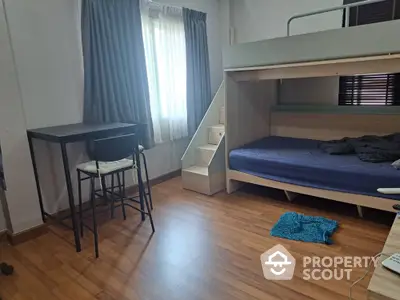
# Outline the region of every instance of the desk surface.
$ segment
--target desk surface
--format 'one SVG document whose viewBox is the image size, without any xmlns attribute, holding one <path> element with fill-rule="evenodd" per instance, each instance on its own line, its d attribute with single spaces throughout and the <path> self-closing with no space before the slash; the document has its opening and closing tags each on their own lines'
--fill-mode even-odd
<svg viewBox="0 0 400 300">
<path fill-rule="evenodd" d="M 27 130 L 28 136 L 34 138 L 45 140 L 49 141 L 58 142 L 62 141 L 67 142 L 82 140 L 89 137 L 91 138 L 102 137 L 109 132 L 110 134 L 117 133 L 130 133 L 135 130 L 138 124 L 121 123 L 97 124 L 90 124 L 79 123 L 75 124 L 70 124 L 66 125 L 56 126 L 34 129 Z"/>
<path fill-rule="evenodd" d="M 400 275 L 394 273 L 386 269 L 380 264 L 380 265 L 376 267 L 368 287 L 368 299 L 375 300 L 379 300 L 383 299 L 388 300 L 400 300 Z M 383 249 L 382 252 L 386 254 L 392 254 L 400 252 L 400 215 L 397 215 L 389 234 Z M 383 256 L 380 260 L 381 261 L 387 258 L 387 256 Z"/>
</svg>

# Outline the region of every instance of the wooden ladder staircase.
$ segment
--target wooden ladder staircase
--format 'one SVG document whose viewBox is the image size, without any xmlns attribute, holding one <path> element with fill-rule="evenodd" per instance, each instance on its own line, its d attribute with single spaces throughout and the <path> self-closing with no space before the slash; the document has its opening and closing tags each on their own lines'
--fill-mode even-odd
<svg viewBox="0 0 400 300">
<path fill-rule="evenodd" d="M 225 110 L 224 105 L 225 93 L 224 84 L 222 84 L 197 130 L 182 159 L 182 180 L 183 188 L 208 195 L 212 195 L 220 191 L 225 189 Z"/>
</svg>

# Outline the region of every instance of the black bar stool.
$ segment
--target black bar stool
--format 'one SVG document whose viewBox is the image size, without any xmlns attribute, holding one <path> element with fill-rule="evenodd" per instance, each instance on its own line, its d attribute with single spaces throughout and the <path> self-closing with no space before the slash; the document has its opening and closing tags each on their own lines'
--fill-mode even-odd
<svg viewBox="0 0 400 300">
<path fill-rule="evenodd" d="M 95 200 L 97 193 L 95 186 L 95 179 L 99 177 L 102 195 L 107 203 L 111 202 L 111 215 L 113 216 L 116 207 L 121 206 L 124 219 L 126 219 L 125 207 L 128 206 L 141 212 L 143 221 L 147 214 L 149 217 L 153 233 L 155 232 L 153 220 L 149 203 L 147 199 L 141 173 L 139 147 L 135 134 L 129 134 L 115 137 L 101 139 L 93 141 L 92 145 L 94 160 L 81 164 L 77 166 L 79 202 L 79 213 L 81 234 L 83 237 L 83 227 L 87 228 L 93 232 L 95 241 L 95 250 L 96 258 L 99 256 L 98 236 L 96 214 L 96 205 Z M 140 209 L 125 201 L 131 199 L 125 198 L 125 171 L 130 171 L 137 173 L 139 192 L 139 200 L 134 202 L 140 203 Z M 81 182 L 90 178 L 90 203 L 93 221 L 92 228 L 83 223 L 82 193 Z M 111 190 L 107 188 L 105 177 L 111 175 L 114 182 L 114 175 L 117 175 L 119 193 L 114 193 L 114 183 L 112 181 Z M 88 176 L 82 179 L 82 174 Z M 108 194 L 111 198 L 109 202 Z M 115 206 L 116 201 L 119 205 Z M 122 181 L 120 176 L 122 174 Z"/>
<path fill-rule="evenodd" d="M 151 185 L 149 179 L 148 173 L 147 162 L 146 157 L 144 152 L 145 148 L 141 145 L 138 146 L 139 153 L 143 160 L 144 166 L 145 171 L 146 183 L 147 190 L 145 190 L 145 194 L 149 197 L 150 206 L 153 211 L 153 204 L 151 192 Z"/>
</svg>

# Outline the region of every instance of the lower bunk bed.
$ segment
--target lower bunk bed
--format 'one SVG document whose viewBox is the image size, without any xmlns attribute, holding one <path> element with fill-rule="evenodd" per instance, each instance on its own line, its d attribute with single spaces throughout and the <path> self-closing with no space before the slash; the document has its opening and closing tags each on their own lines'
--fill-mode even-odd
<svg viewBox="0 0 400 300">
<path fill-rule="evenodd" d="M 319 141 L 310 139 L 270 136 L 230 151 L 228 161 L 229 167 L 227 176 L 228 180 L 251 183 L 281 189 L 287 192 L 291 192 L 310 195 L 319 197 L 358 205 L 360 214 L 362 206 L 388 211 L 395 211 L 392 206 L 400 201 L 400 195 L 385 195 L 377 192 L 377 188 L 394 188 L 400 186 L 400 170 L 396 170 L 390 163 L 371 163 L 362 161 L 355 155 L 330 155 L 319 149 Z"/>
</svg>

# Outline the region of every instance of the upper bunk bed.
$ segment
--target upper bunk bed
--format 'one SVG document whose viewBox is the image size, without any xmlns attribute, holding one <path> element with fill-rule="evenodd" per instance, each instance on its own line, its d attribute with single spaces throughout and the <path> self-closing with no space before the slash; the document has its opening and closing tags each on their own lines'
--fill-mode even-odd
<svg viewBox="0 0 400 300">
<path fill-rule="evenodd" d="M 399 71 L 400 59 L 400 20 L 396 20 L 371 24 L 341 28 L 304 34 L 290 36 L 290 22 L 294 19 L 337 10 L 345 10 L 348 16 L 350 8 L 384 1 L 386 0 L 369 0 L 294 16 L 288 20 L 288 36 L 261 41 L 232 45 L 225 48 L 223 58 L 225 71 L 230 73 L 237 81 L 313 77 L 362 74 L 371 73 L 387 73 Z"/>
<path fill-rule="evenodd" d="M 232 193 L 244 182 L 272 187 L 295 193 L 305 194 L 382 210 L 393 211 L 392 205 L 398 202 L 399 196 L 383 196 L 376 192 L 378 187 L 397 187 L 400 172 L 393 169 L 389 162 L 378 167 L 359 162 L 355 159 L 345 162 L 339 157 L 327 157 L 320 153 L 317 146 L 319 142 L 366 135 L 388 135 L 400 131 L 400 115 L 398 111 L 388 110 L 383 113 L 375 113 L 373 108 L 363 112 L 353 109 L 344 114 L 336 109 L 323 111 L 288 111 L 275 109 L 279 103 L 281 79 L 355 75 L 365 74 L 400 73 L 400 20 L 391 21 L 351 27 L 346 27 L 324 31 L 243 44 L 236 44 L 226 48 L 224 52 L 225 84 L 226 89 L 225 110 L 225 152 L 227 192 Z M 349 179 L 347 183 L 351 184 L 352 188 L 347 188 L 340 182 L 329 181 L 316 183 L 317 178 L 341 178 L 348 175 L 356 181 L 374 182 L 378 185 L 368 185 L 365 189 Z M 371 0 L 338 7 L 330 10 L 347 9 L 353 6 L 381 2 L 386 0 Z M 313 178 L 306 178 L 298 172 L 300 167 L 307 167 L 306 174 L 315 174 Z M 305 154 L 314 153 L 310 160 L 298 160 L 302 150 Z M 326 171 L 344 171 L 344 166 L 354 166 L 344 173 L 332 175 Z M 274 171 L 281 171 L 290 163 L 289 173 L 281 174 Z M 371 177 L 366 180 L 361 179 L 360 174 Z M 284 163 L 278 166 L 279 156 Z M 299 174 L 300 178 L 294 178 L 291 174 Z M 380 174 L 383 167 L 388 173 Z M 377 176 L 383 175 L 380 182 Z M 300 143 L 293 146 L 292 141 Z M 256 168 L 261 166 L 263 172 Z M 294 163 L 297 169 L 292 169 Z M 314 162 L 314 169 L 310 168 Z"/>
</svg>

